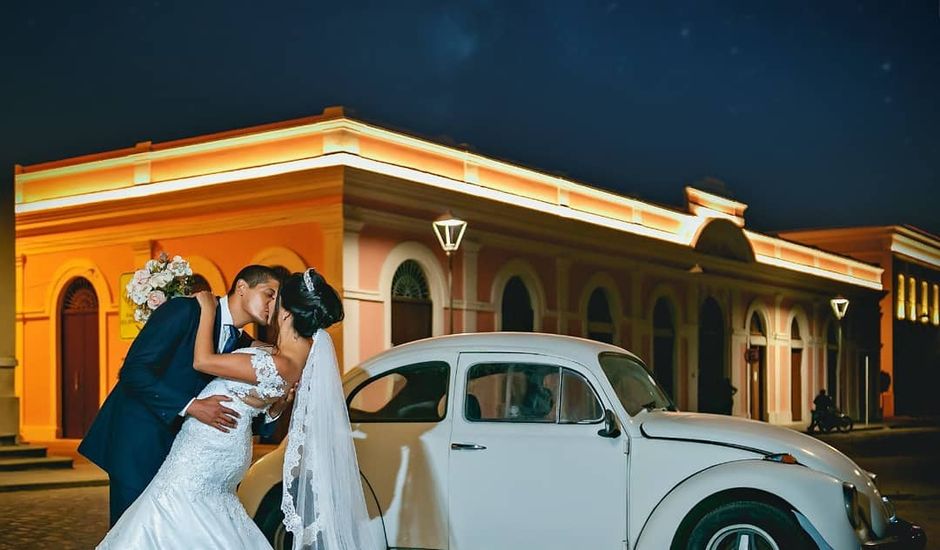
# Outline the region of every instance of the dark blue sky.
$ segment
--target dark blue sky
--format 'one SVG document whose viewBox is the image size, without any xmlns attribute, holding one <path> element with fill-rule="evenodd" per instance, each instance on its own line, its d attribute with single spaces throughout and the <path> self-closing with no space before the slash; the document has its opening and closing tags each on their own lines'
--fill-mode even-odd
<svg viewBox="0 0 940 550">
<path fill-rule="evenodd" d="M 328 105 L 343 104 L 363 119 L 441 141 L 470 144 L 474 150 L 653 201 L 681 206 L 684 185 L 708 176 L 721 178 L 734 197 L 750 205 L 747 224 L 762 231 L 814 226 L 908 223 L 940 234 L 940 8 L 938 1 L 866 0 L 563 2 L 499 0 L 455 2 L 169 1 L 130 2 L 8 2 L 0 9 L 3 77 L 0 89 L 0 165 L 7 167 L 0 183 L 9 190 L 13 163 L 27 164 L 127 146 L 144 140 L 160 141 L 315 114 Z"/>
</svg>

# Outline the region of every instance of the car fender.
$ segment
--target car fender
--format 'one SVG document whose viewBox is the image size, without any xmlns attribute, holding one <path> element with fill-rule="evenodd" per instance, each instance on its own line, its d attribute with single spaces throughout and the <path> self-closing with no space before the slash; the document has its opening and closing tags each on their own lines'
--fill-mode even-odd
<svg viewBox="0 0 940 550">
<path fill-rule="evenodd" d="M 662 549 L 671 543 L 679 525 L 695 506 L 710 496 L 731 489 L 748 489 L 766 492 L 787 502 L 808 521 L 809 525 L 798 518 L 802 525 L 817 531 L 809 534 L 816 540 L 820 538 L 834 549 L 858 548 L 859 541 L 846 516 L 841 480 L 801 465 L 785 464 L 759 459 L 747 459 L 720 464 L 701 471 L 684 480 L 671 490 L 655 507 L 641 530 L 634 548 L 638 550 Z"/>
</svg>

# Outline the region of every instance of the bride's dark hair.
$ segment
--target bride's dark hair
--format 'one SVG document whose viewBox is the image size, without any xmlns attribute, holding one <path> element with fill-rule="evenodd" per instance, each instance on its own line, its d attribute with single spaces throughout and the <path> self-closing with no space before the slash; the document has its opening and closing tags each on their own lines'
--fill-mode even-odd
<svg viewBox="0 0 940 550">
<path fill-rule="evenodd" d="M 279 307 L 289 311 L 292 315 L 292 325 L 297 333 L 305 337 L 310 337 L 319 329 L 325 329 L 343 320 L 344 316 L 341 298 L 333 287 L 313 268 L 309 268 L 305 273 L 293 273 L 284 282 L 280 288 Z M 312 288 L 308 288 L 305 278 L 306 274 Z"/>
</svg>

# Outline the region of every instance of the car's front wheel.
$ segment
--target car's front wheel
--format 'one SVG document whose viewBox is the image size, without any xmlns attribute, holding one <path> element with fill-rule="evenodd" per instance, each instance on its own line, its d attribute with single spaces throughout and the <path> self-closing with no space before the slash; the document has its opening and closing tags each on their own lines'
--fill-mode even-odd
<svg viewBox="0 0 940 550">
<path fill-rule="evenodd" d="M 815 548 L 813 544 L 792 515 L 771 505 L 760 502 L 746 501 L 724 504 L 705 514 L 693 528 L 687 544 L 682 548 L 713 550 L 736 550 L 740 549 L 759 550 L 798 550 Z"/>
</svg>

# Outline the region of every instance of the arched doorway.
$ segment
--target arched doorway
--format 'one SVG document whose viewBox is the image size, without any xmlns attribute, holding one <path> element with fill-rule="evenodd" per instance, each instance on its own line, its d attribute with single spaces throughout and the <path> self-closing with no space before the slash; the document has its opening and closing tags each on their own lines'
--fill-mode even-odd
<svg viewBox="0 0 940 550">
<path fill-rule="evenodd" d="M 534 330 L 534 313 L 528 290 L 520 277 L 514 275 L 506 284 L 502 297 L 501 310 L 501 331 L 513 331 L 530 332 Z"/>
<path fill-rule="evenodd" d="M 98 299 L 92 284 L 85 278 L 75 278 L 66 289 L 60 307 L 61 407 L 62 438 L 79 439 L 83 437 L 93 421 L 99 406 L 99 336 Z"/>
<path fill-rule="evenodd" d="M 724 318 L 720 306 L 714 298 L 710 297 L 705 300 L 701 308 L 699 319 L 698 409 L 702 412 L 731 414 L 733 405 L 730 383 L 725 381 L 725 341 Z"/>
<path fill-rule="evenodd" d="M 419 263 L 413 260 L 406 260 L 397 269 L 393 277 L 391 292 L 391 345 L 396 345 L 432 336 L 432 305 L 427 278 Z"/>
<path fill-rule="evenodd" d="M 794 422 L 802 421 L 803 393 L 802 388 L 802 379 L 803 345 L 798 321 L 794 318 L 791 324 L 791 339 L 790 343 L 791 351 L 790 376 L 791 394 L 791 420 Z"/>
<path fill-rule="evenodd" d="M 751 317 L 749 325 L 749 338 L 750 342 L 748 355 L 749 387 L 749 410 L 751 419 L 760 420 L 766 420 L 767 413 L 766 394 L 766 367 L 767 357 L 766 348 L 767 344 L 766 329 L 759 315 L 755 311 Z"/>
<path fill-rule="evenodd" d="M 592 293 L 588 301 L 587 314 L 587 332 L 588 338 L 607 343 L 613 343 L 614 331 L 614 326 L 606 293 L 603 288 L 598 287 Z"/>
<path fill-rule="evenodd" d="M 676 400 L 674 368 L 675 332 L 672 310 L 666 298 L 659 298 L 656 303 L 653 314 L 653 366 L 656 380 L 674 402 Z"/>
</svg>

